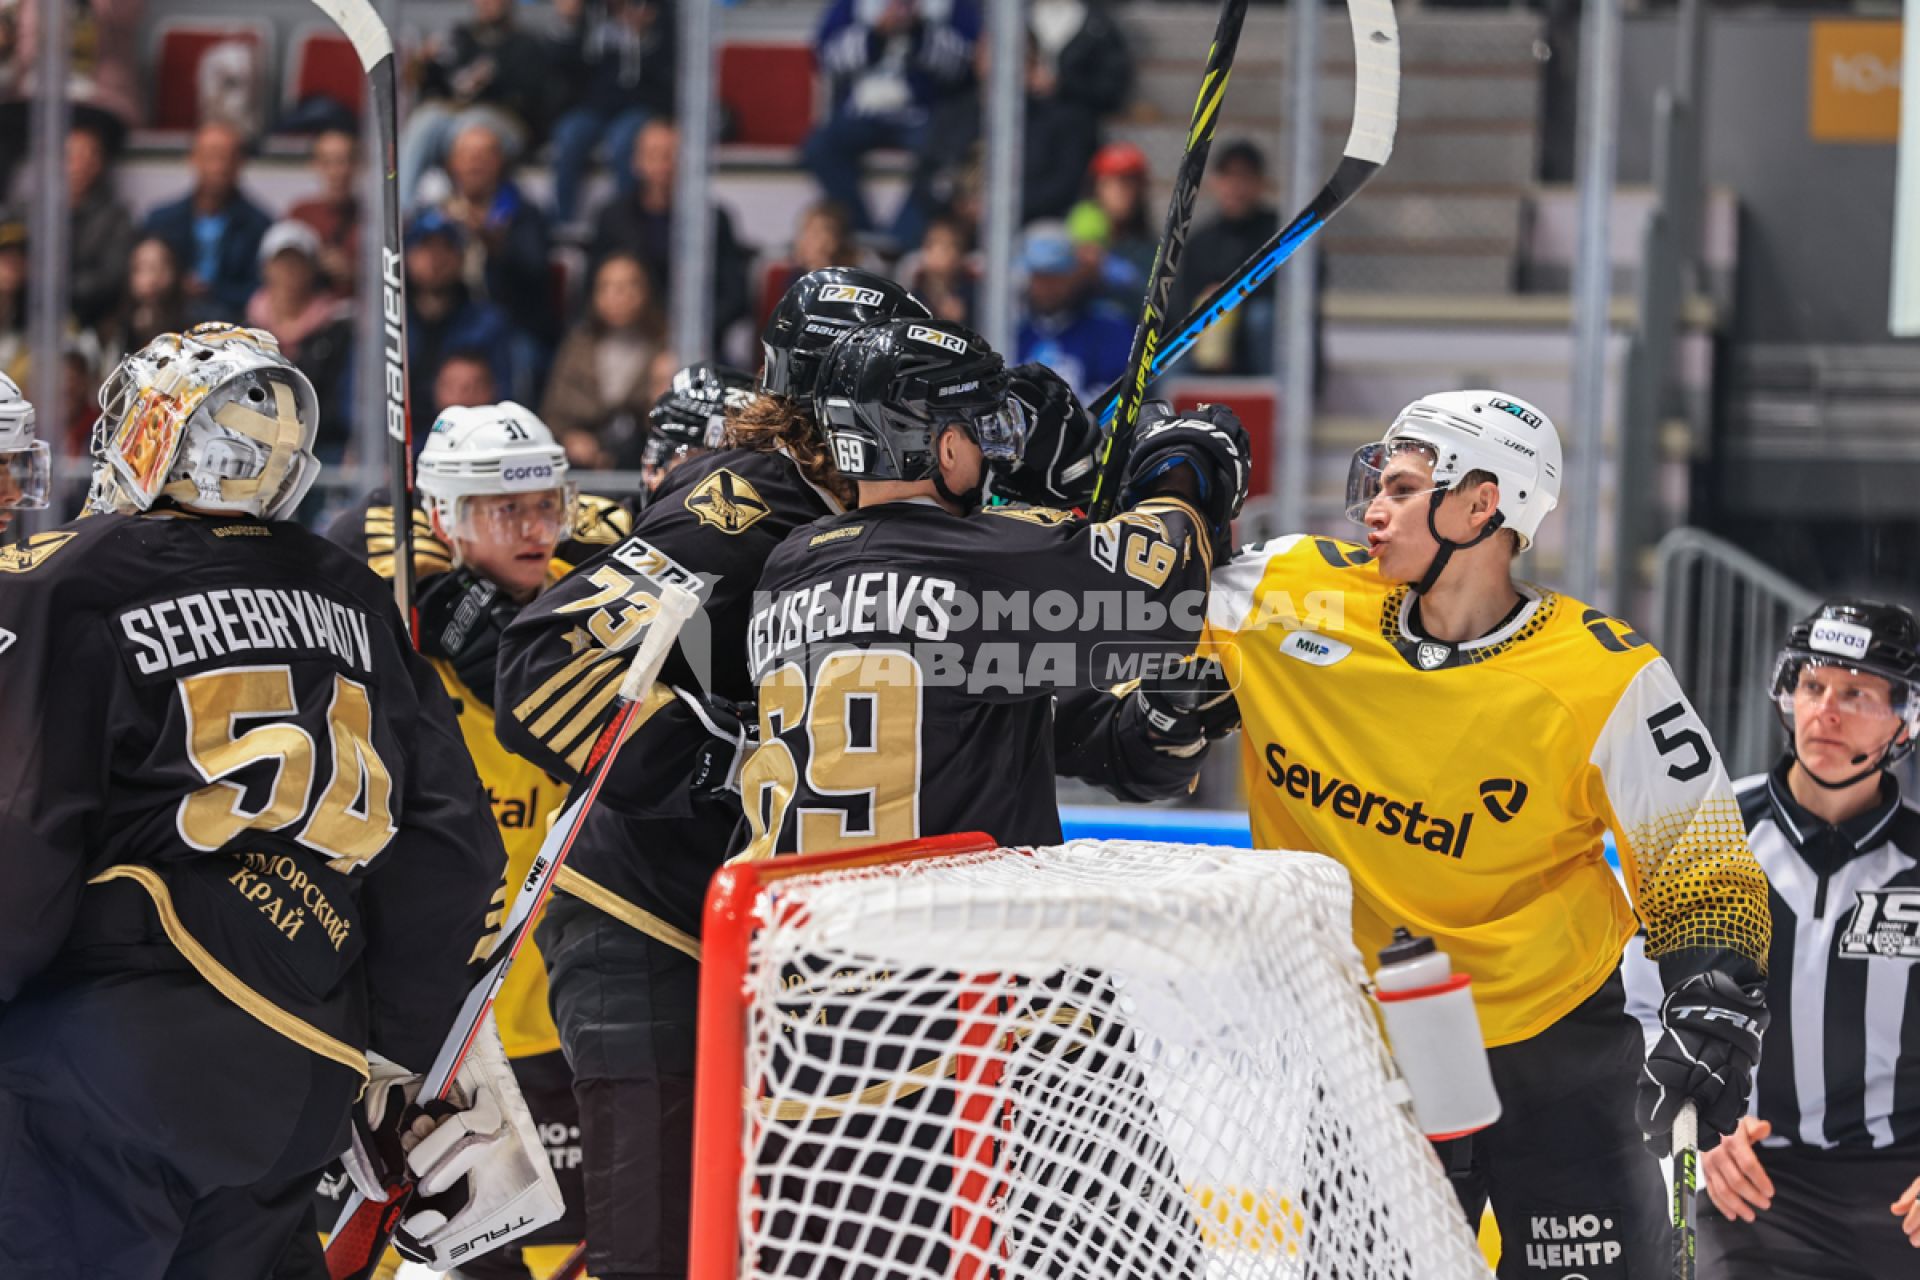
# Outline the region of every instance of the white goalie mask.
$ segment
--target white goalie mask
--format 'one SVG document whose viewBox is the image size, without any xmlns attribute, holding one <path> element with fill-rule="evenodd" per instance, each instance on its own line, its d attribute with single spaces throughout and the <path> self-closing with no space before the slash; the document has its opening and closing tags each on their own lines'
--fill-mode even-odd
<svg viewBox="0 0 1920 1280">
<path fill-rule="evenodd" d="M 1501 527 L 1515 531 L 1522 551 L 1530 547 L 1545 516 L 1557 506 L 1561 483 L 1562 452 L 1557 430 L 1551 420 L 1534 405 L 1500 392 L 1485 389 L 1431 394 L 1413 402 L 1398 414 L 1383 440 L 1357 450 L 1350 466 L 1346 512 L 1350 519 L 1364 523 L 1366 509 L 1380 490 L 1383 475 L 1395 452 L 1416 447 L 1432 462 L 1434 491 L 1450 490 L 1475 470 L 1491 473 L 1498 483 Z"/>
<path fill-rule="evenodd" d="M 290 516 L 317 477 L 320 464 L 312 451 L 318 418 L 317 397 L 308 378 L 280 353 L 276 340 L 263 331 L 222 324 L 204 324 L 181 334 L 163 334 L 123 360 L 99 390 L 101 413 L 94 428 L 95 481 L 89 503 L 97 509 L 148 510 L 164 499 L 186 508 L 249 514 L 273 521 Z"/>
<path fill-rule="evenodd" d="M 458 540 L 510 540 L 519 535 L 558 543 L 570 526 L 577 490 L 570 478 L 567 457 L 545 423 L 533 412 L 510 400 L 493 405 L 446 408 L 433 423 L 415 469 L 420 502 L 437 534 L 457 545 Z M 508 501 L 475 502 L 505 495 Z"/>
<path fill-rule="evenodd" d="M 47 445 L 35 438 L 35 410 L 10 377 L 0 373 L 0 509 L 44 509 L 47 505 L 50 475 L 50 453 Z"/>
</svg>

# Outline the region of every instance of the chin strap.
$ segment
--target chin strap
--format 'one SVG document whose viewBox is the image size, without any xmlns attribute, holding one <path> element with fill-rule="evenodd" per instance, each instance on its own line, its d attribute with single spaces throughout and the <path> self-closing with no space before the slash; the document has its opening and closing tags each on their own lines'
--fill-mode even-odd
<svg viewBox="0 0 1920 1280">
<path fill-rule="evenodd" d="M 1455 552 L 1474 547 L 1485 541 L 1505 524 L 1504 514 L 1497 509 L 1479 534 L 1469 541 L 1459 542 L 1448 539 L 1439 532 L 1437 526 L 1437 514 L 1443 501 L 1451 490 L 1436 488 L 1431 495 L 1427 517 L 1428 531 L 1438 546 L 1430 565 L 1419 581 L 1410 588 L 1417 597 L 1430 591 Z"/>
<path fill-rule="evenodd" d="M 961 516 L 971 515 L 980 508 L 984 495 L 984 467 L 982 481 L 963 493 L 955 491 L 948 486 L 937 463 L 931 478 L 938 494 L 942 500 L 956 508 Z"/>
</svg>

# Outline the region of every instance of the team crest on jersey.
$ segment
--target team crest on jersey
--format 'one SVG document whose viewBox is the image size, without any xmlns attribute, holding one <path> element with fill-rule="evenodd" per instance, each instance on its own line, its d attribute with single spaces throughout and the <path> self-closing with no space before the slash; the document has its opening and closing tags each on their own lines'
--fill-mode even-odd
<svg viewBox="0 0 1920 1280">
<path fill-rule="evenodd" d="M 690 491 L 683 505 L 695 514 L 701 523 L 711 525 L 729 536 L 742 533 L 768 514 L 771 509 L 747 480 L 728 469 L 722 468 L 713 472 Z"/>
<path fill-rule="evenodd" d="M 1907 960 L 1920 959 L 1920 888 L 1858 890 L 1856 910 L 1836 941 L 1835 955 L 1844 957 L 1865 958 L 1876 957 Z"/>
<path fill-rule="evenodd" d="M 1428 641 L 1418 644 L 1415 656 L 1416 663 L 1423 670 L 1435 670 L 1445 665 L 1453 655 L 1451 646 L 1435 642 Z"/>
<path fill-rule="evenodd" d="M 0 547 L 0 572 L 19 574 L 29 572 L 42 564 L 76 535 L 73 531 L 51 531 L 30 537 L 24 544 Z"/>
<path fill-rule="evenodd" d="M 990 507 L 985 509 L 985 514 L 1022 521 L 1044 526 L 1057 526 L 1075 518 L 1072 512 L 1055 508 L 1043 507 Z"/>
<path fill-rule="evenodd" d="M 595 545 L 614 545 L 631 531 L 631 518 L 624 507 L 615 501 L 594 495 L 581 494 L 576 500 L 570 536 L 575 541 Z"/>
</svg>

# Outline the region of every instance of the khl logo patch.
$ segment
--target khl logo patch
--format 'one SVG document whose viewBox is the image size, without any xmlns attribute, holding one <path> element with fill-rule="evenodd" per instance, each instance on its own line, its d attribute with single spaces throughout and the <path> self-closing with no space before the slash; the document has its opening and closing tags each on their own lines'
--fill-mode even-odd
<svg viewBox="0 0 1920 1280">
<path fill-rule="evenodd" d="M 1450 646 L 1434 642 L 1421 642 L 1416 652 L 1416 662 L 1422 670 L 1434 670 L 1444 665 L 1453 654 Z"/>
</svg>

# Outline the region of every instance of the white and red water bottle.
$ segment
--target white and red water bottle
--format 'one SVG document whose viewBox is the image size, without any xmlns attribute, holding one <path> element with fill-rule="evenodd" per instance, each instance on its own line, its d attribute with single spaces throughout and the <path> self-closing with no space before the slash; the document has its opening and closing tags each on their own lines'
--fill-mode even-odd
<svg viewBox="0 0 1920 1280">
<path fill-rule="evenodd" d="M 1427 1138 L 1437 1141 L 1465 1136 L 1492 1124 L 1501 1113 L 1472 997 L 1469 975 L 1453 973 L 1448 958 L 1429 937 L 1415 937 L 1403 928 L 1395 928 L 1393 941 L 1379 953 L 1380 967 L 1374 975 L 1375 993 L 1398 1066 L 1411 1092 L 1416 1118 Z"/>
</svg>

